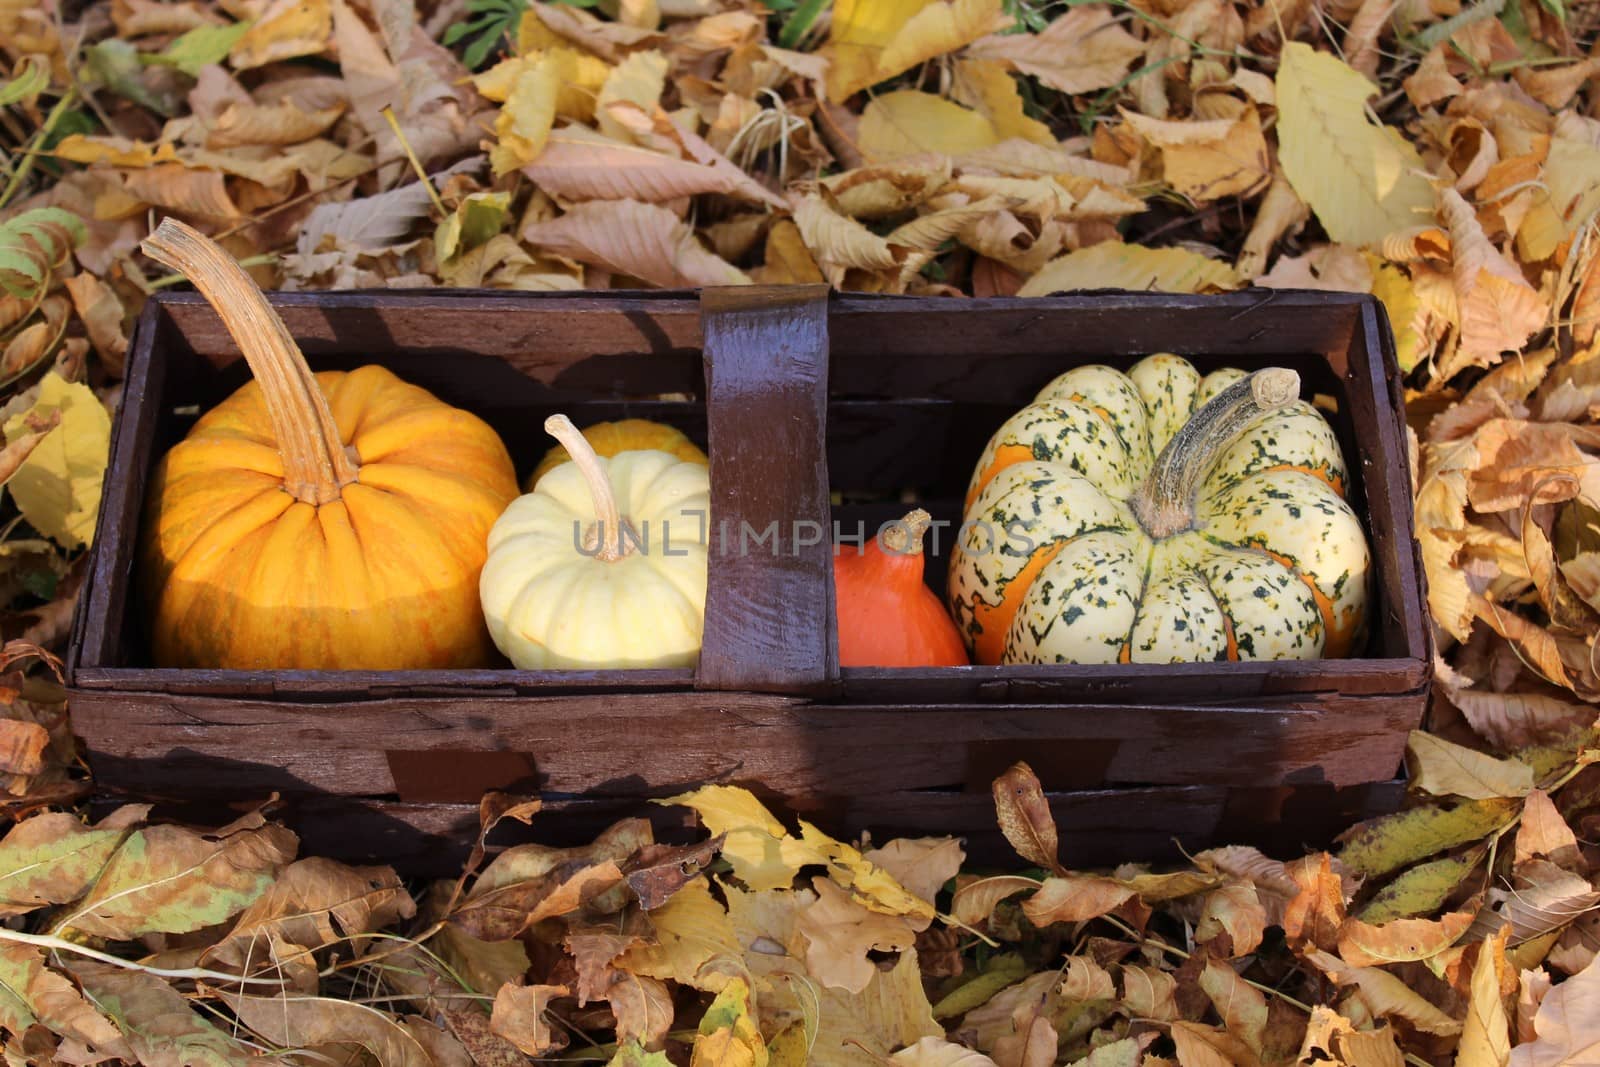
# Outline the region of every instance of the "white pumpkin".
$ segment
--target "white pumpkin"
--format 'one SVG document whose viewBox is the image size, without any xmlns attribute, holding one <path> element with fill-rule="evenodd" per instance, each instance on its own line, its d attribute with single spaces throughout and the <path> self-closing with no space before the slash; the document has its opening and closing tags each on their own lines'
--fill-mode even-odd
<svg viewBox="0 0 1600 1067">
<path fill-rule="evenodd" d="M 488 533 L 488 557 L 480 579 L 480 596 L 489 631 L 496 646 L 520 669 L 599 669 L 692 667 L 697 660 L 703 633 L 710 523 L 708 467 L 657 450 L 628 451 L 602 459 L 565 416 L 555 415 L 544 426 L 573 456 L 541 477 L 531 492 L 514 500 Z"/>
<path fill-rule="evenodd" d="M 949 605 L 977 663 L 1137 663 L 1335 657 L 1358 651 L 1364 634 L 1370 554 L 1362 525 L 1343 497 L 1347 471 L 1337 440 L 1324 418 L 1299 396 L 1299 376 L 1287 369 L 1224 370 L 1202 377 L 1186 360 L 1166 353 L 1146 358 L 1124 374 L 1106 366 L 1084 366 L 1061 375 L 995 433 L 973 474 L 963 527 L 951 552 Z"/>
</svg>

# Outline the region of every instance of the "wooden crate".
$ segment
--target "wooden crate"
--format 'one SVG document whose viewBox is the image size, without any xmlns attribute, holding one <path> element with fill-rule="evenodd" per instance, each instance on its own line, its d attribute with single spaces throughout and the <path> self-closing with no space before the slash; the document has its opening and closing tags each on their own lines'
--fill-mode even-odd
<svg viewBox="0 0 1600 1067">
<path fill-rule="evenodd" d="M 1316 809 L 1365 813 L 1388 804 L 1406 736 L 1423 718 L 1432 662 L 1392 341 L 1378 301 L 1344 294 L 1255 291 L 1213 297 L 1116 293 L 973 301 L 831 295 L 819 287 L 712 289 L 702 293 L 496 294 L 455 291 L 277 294 L 271 298 L 317 370 L 378 362 L 495 425 L 525 475 L 545 451 L 542 418 L 559 409 L 580 424 L 628 415 L 674 423 L 709 448 L 714 528 L 763 533 L 776 523 L 777 549 L 712 551 L 703 652 L 696 670 L 537 672 L 511 670 L 389 672 L 168 670 L 151 667 L 134 585 L 135 541 L 146 483 L 160 454 L 246 377 L 241 358 L 213 311 L 195 294 L 161 294 L 148 304 L 133 341 L 89 584 L 82 598 L 68 664 L 74 720 L 102 789 L 171 801 L 283 793 L 332 829 L 321 850 L 369 858 L 419 856 L 419 843 L 456 839 L 484 788 L 541 791 L 581 814 L 611 814 L 705 782 L 745 784 L 840 831 L 906 832 L 958 828 L 995 842 L 988 782 L 1017 758 L 1033 764 L 1086 854 L 1120 859 L 1212 842 L 1300 834 L 1291 813 Z M 1375 560 L 1370 642 L 1359 657 L 1338 661 L 870 670 L 838 668 L 829 539 L 813 533 L 894 518 L 908 489 L 937 517 L 957 521 L 968 475 L 990 433 L 1058 372 L 1089 361 L 1125 366 L 1155 351 L 1178 351 L 1201 367 L 1287 365 L 1338 405 L 1332 423 L 1351 463 L 1351 500 L 1368 525 Z M 928 565 L 936 584 L 943 575 L 943 544 Z"/>
</svg>

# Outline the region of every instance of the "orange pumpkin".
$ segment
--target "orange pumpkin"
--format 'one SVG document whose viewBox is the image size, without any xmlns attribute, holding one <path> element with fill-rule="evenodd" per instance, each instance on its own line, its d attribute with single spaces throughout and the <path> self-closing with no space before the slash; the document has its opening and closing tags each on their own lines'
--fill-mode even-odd
<svg viewBox="0 0 1600 1067">
<path fill-rule="evenodd" d="M 486 556 L 488 530 L 517 492 L 514 467 L 500 438 L 486 423 L 375 365 L 344 373 L 312 374 L 292 337 L 248 275 L 214 241 L 168 218 L 143 245 L 147 255 L 187 276 L 215 308 L 249 363 L 254 379 L 207 413 L 163 459 L 151 481 L 143 533 L 141 576 L 148 607 L 154 659 L 161 666 L 202 668 L 409 669 L 470 667 L 489 664 L 492 652 L 479 604 L 478 577 Z"/>
<path fill-rule="evenodd" d="M 967 665 L 970 660 L 955 624 L 939 599 L 924 582 L 923 538 L 932 520 L 927 512 L 917 508 L 859 550 L 839 553 L 834 560 L 840 665 L 846 667 L 923 667 Z"/>
<path fill-rule="evenodd" d="M 678 429 L 670 425 L 642 419 L 625 419 L 617 421 L 595 423 L 583 429 L 582 435 L 598 457 L 612 458 L 626 451 L 662 451 L 684 461 L 706 466 L 709 460 L 703 451 Z M 556 445 L 546 453 L 525 484 L 526 492 L 533 492 L 540 478 L 551 470 L 572 458 L 564 446 Z"/>
</svg>

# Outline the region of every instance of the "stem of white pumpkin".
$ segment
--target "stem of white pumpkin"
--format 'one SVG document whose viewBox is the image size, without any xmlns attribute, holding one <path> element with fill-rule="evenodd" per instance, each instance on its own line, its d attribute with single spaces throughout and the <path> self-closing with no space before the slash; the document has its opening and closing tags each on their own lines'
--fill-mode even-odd
<svg viewBox="0 0 1600 1067">
<path fill-rule="evenodd" d="M 880 535 L 881 546 L 890 552 L 901 555 L 910 555 L 922 553 L 925 534 L 932 524 L 932 517 L 926 510 L 918 508 L 909 513 L 902 519 L 889 525 Z"/>
<path fill-rule="evenodd" d="M 1194 528 L 1196 498 L 1203 481 L 1220 455 L 1263 415 L 1291 404 L 1299 396 L 1300 378 L 1295 371 L 1283 368 L 1267 368 L 1253 372 L 1231 385 L 1194 413 L 1163 449 L 1142 486 L 1129 502 L 1137 519 L 1151 537 L 1159 540 Z"/>
<path fill-rule="evenodd" d="M 589 488 L 598 521 L 598 542 L 594 550 L 594 557 L 609 562 L 617 561 L 629 553 L 623 534 L 623 522 L 608 475 L 593 447 L 566 415 L 557 414 L 546 418 L 544 429 L 561 444 L 582 474 Z"/>
<path fill-rule="evenodd" d="M 239 347 L 263 395 L 284 469 L 285 490 L 298 500 L 317 505 L 339 499 L 343 487 L 355 481 L 360 467 L 345 448 L 326 399 L 289 331 L 245 270 L 218 244 L 182 222 L 168 216 L 141 245 L 145 254 L 188 278 L 212 306 Z"/>
</svg>

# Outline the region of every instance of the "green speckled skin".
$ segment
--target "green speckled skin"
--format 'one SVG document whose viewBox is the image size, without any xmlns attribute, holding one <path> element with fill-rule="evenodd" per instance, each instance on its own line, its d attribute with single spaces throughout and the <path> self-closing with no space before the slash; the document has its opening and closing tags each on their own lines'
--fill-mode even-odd
<svg viewBox="0 0 1600 1067">
<path fill-rule="evenodd" d="M 1331 426 L 1302 399 L 1262 417 L 1219 457 L 1203 480 L 1195 504 L 1196 528 L 1157 541 L 1146 533 L 1128 505 L 1161 449 L 1197 408 L 1245 374 L 1229 368 L 1203 377 L 1183 358 L 1164 354 L 1148 357 L 1125 373 L 1103 366 L 1079 367 L 1056 378 L 995 433 L 974 471 L 964 528 L 955 543 L 950 565 L 950 606 L 977 662 L 1030 663 L 1183 662 L 1237 659 L 1305 659 L 1348 654 L 1363 638 L 1370 555 L 1362 525 L 1343 497 L 1347 468 Z"/>
</svg>

